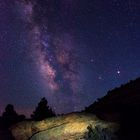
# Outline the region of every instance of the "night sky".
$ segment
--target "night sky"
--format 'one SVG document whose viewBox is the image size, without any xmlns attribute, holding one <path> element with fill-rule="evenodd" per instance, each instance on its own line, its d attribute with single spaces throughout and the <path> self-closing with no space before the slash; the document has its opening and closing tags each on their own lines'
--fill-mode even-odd
<svg viewBox="0 0 140 140">
<path fill-rule="evenodd" d="M 42 97 L 46 97 L 50 105 L 56 113 L 66 113 L 81 110 L 92 103 L 98 98 L 105 95 L 108 91 L 140 76 L 140 0 L 0 0 L 0 108 L 1 112 L 8 103 L 13 104 L 18 112 L 28 115 L 33 111 L 35 107 Z"/>
</svg>

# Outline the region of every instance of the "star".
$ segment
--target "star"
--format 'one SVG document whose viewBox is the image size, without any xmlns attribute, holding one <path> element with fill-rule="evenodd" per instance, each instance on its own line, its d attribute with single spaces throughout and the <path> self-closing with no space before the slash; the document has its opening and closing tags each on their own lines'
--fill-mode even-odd
<svg viewBox="0 0 140 140">
<path fill-rule="evenodd" d="M 117 74 L 120 74 L 122 72 L 119 70 L 118 69 Z"/>
<path fill-rule="evenodd" d="M 90 59 L 90 62 L 93 63 L 94 61 L 94 59 Z"/>
<path fill-rule="evenodd" d="M 103 80 L 102 76 L 99 76 L 98 78 L 99 80 Z"/>
</svg>

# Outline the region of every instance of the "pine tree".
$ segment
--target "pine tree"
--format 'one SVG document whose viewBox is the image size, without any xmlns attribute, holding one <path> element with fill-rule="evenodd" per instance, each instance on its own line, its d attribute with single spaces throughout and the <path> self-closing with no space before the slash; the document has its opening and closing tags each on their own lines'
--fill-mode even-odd
<svg viewBox="0 0 140 140">
<path fill-rule="evenodd" d="M 38 105 L 35 110 L 31 116 L 31 118 L 34 120 L 38 120 L 36 121 L 42 120 L 46 118 L 54 117 L 55 115 L 55 114 L 52 110 L 48 105 L 48 100 L 47 102 L 46 98 L 42 98 L 40 102 L 39 101 Z"/>
</svg>

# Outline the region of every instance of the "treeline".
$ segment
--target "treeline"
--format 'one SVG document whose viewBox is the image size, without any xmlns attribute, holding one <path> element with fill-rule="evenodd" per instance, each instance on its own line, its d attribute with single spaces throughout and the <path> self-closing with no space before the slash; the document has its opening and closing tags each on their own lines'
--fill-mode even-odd
<svg viewBox="0 0 140 140">
<path fill-rule="evenodd" d="M 22 121 L 26 119 L 26 116 L 24 115 L 19 115 L 15 110 L 13 105 L 9 104 L 5 107 L 5 111 L 3 112 L 1 117 L 0 118 L 0 126 L 3 130 L 3 128 L 7 128 L 14 124 Z M 31 119 L 35 121 L 39 121 L 44 119 L 47 118 L 53 117 L 55 116 L 55 112 L 48 106 L 48 103 L 46 99 L 44 98 L 42 98 L 40 102 L 39 102 L 37 107 L 35 109 L 31 115 Z"/>
</svg>

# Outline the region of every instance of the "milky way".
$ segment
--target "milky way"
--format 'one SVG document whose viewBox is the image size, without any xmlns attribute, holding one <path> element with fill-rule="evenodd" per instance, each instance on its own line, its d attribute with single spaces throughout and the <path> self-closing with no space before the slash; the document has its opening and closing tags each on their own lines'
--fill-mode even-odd
<svg viewBox="0 0 140 140">
<path fill-rule="evenodd" d="M 75 47 L 76 47 L 74 40 L 70 32 L 59 33 L 54 35 L 50 33 L 49 34 L 47 23 L 48 25 L 49 20 L 47 16 L 43 16 L 43 11 L 41 11 L 40 15 L 38 15 L 42 17 L 33 17 L 36 16 L 36 9 L 41 8 L 37 1 L 31 2 L 33 1 L 24 1 L 22 2 L 17 2 L 17 7 L 18 5 L 20 9 L 19 11 L 22 16 L 21 17 L 27 25 L 29 38 L 30 42 L 30 50 L 29 54 L 32 58 L 34 62 L 35 63 L 40 76 L 42 77 L 42 84 L 47 87 L 46 88 L 46 93 L 49 98 L 52 98 L 53 102 L 56 106 L 61 107 L 59 108 L 63 113 L 62 109 L 63 111 L 62 103 L 65 107 L 65 111 L 67 109 L 66 105 L 69 109 L 70 108 L 67 112 L 76 110 L 77 105 L 79 99 L 75 100 L 75 94 L 78 94 L 80 86 L 80 77 L 79 75 L 80 63 L 77 58 L 75 51 Z M 39 22 L 35 20 L 35 18 L 41 18 Z M 65 98 L 64 99 L 64 100 L 61 99 L 62 93 Z M 45 12 L 49 12 L 49 10 L 45 10 Z M 45 4 L 50 4 L 46 2 Z M 41 21 L 44 21 L 43 24 Z"/>
</svg>

